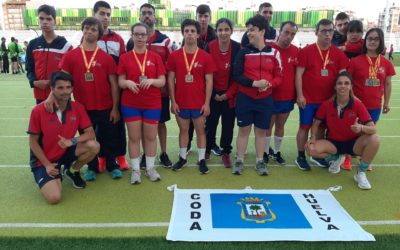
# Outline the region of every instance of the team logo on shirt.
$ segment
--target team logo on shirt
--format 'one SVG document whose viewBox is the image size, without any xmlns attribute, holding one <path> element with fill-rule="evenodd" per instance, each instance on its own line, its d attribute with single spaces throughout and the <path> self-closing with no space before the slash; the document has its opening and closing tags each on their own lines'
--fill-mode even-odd
<svg viewBox="0 0 400 250">
<path fill-rule="evenodd" d="M 226 63 L 225 65 L 225 69 L 229 69 L 230 67 L 230 63 Z"/>
<path fill-rule="evenodd" d="M 351 118 L 356 116 L 355 112 L 354 111 L 350 111 L 352 112 L 349 112 L 348 117 Z"/>
<path fill-rule="evenodd" d="M 296 58 L 289 57 L 288 60 L 289 65 L 291 63 L 292 63 L 296 62 Z"/>
<path fill-rule="evenodd" d="M 95 66 L 100 67 L 102 66 L 99 62 L 95 61 L 93 61 L 92 66 L 93 67 L 97 67 Z"/>
<path fill-rule="evenodd" d="M 384 74 L 385 72 L 385 68 L 384 67 L 380 67 L 378 73 Z"/>
<path fill-rule="evenodd" d="M 204 66 L 198 62 L 196 62 L 195 61 L 194 68 L 201 68 Z"/>
<path fill-rule="evenodd" d="M 155 64 L 149 60 L 147 60 L 146 65 L 147 66 L 155 66 Z"/>
<path fill-rule="evenodd" d="M 272 60 L 270 58 L 266 58 L 266 62 L 268 63 L 272 63 Z"/>
<path fill-rule="evenodd" d="M 55 123 L 56 121 L 56 119 L 52 118 L 50 118 L 49 121 L 51 123 Z"/>
<path fill-rule="evenodd" d="M 77 119 L 75 115 L 71 115 L 70 117 L 70 121 L 76 121 Z"/>
<path fill-rule="evenodd" d="M 61 57 L 57 56 L 55 56 L 54 55 L 53 60 L 57 61 L 61 61 Z"/>
</svg>

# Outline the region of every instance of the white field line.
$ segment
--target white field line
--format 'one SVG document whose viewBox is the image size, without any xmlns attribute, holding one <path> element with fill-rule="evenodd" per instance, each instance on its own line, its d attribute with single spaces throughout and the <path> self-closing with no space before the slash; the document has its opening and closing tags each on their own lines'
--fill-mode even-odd
<svg viewBox="0 0 400 250">
<path fill-rule="evenodd" d="M 24 168 L 28 168 L 31 166 L 27 165 L 0 165 L 0 169 L 6 169 L 11 168 L 9 169 Z M 372 163 L 373 167 L 397 167 L 395 168 L 400 167 L 400 163 L 398 164 L 384 164 Z M 293 164 L 280 165 L 276 164 L 270 164 L 269 162 L 268 166 L 271 167 L 277 167 L 281 168 L 290 167 L 297 167 L 297 165 Z M 222 162 L 221 164 L 207 164 L 208 167 L 219 167 L 223 166 Z M 185 166 L 192 167 L 198 167 L 198 165 L 196 164 L 188 164 Z M 245 167 L 250 167 L 250 168 L 254 167 L 254 164 L 244 164 Z M 156 163 L 155 167 L 160 167 L 160 168 L 164 167 L 161 165 L 157 165 Z"/>
<path fill-rule="evenodd" d="M 0 223 L 0 228 L 132 228 L 153 227 L 168 227 L 170 223 L 166 222 L 151 222 L 147 223 Z M 372 225 L 383 225 L 381 226 L 390 225 L 400 225 L 400 220 L 382 220 L 378 221 L 356 221 L 361 225 L 367 226 Z"/>
</svg>

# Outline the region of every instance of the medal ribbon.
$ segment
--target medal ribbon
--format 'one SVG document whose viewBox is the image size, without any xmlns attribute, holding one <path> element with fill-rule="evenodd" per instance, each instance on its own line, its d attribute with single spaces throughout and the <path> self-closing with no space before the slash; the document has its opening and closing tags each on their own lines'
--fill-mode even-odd
<svg viewBox="0 0 400 250">
<path fill-rule="evenodd" d="M 329 48 L 327 53 L 325 57 L 326 58 L 324 58 L 321 50 L 318 44 L 319 43 L 316 43 L 317 49 L 323 62 L 323 69 L 325 70 L 327 65 L 329 61 L 330 47 Z"/>
<path fill-rule="evenodd" d="M 369 78 L 373 79 L 377 79 L 377 75 L 379 70 L 380 64 L 380 58 L 379 54 L 376 60 L 374 65 L 372 62 L 372 59 L 367 55 L 366 55 L 368 63 L 369 63 Z"/>
<path fill-rule="evenodd" d="M 183 47 L 183 52 L 186 66 L 188 74 L 189 76 L 191 73 L 191 71 L 192 69 L 197 56 L 197 54 L 199 50 L 199 48 L 197 48 L 192 59 L 190 66 L 189 65 L 186 53 L 184 48 Z"/>
<path fill-rule="evenodd" d="M 87 72 L 89 73 L 90 72 L 90 68 L 94 60 L 96 55 L 99 48 L 98 45 L 96 48 L 91 58 L 89 63 L 88 63 L 86 55 L 84 50 L 82 46 L 81 45 L 81 50 L 83 57 Z"/>
<path fill-rule="evenodd" d="M 148 50 L 146 48 L 144 57 L 143 62 L 142 64 L 141 64 L 134 50 L 132 50 L 132 52 L 138 65 L 141 72 L 141 76 L 144 76 L 145 74 L 145 70 L 146 64 L 147 54 Z"/>
</svg>

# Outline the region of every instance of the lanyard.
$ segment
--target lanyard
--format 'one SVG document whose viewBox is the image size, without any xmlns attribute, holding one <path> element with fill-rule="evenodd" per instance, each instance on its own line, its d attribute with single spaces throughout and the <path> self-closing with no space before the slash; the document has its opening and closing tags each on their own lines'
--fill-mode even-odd
<svg viewBox="0 0 400 250">
<path fill-rule="evenodd" d="M 132 52 L 138 65 L 141 72 L 141 76 L 144 76 L 145 74 L 145 70 L 146 64 L 147 54 L 148 50 L 146 48 L 144 57 L 143 62 L 144 63 L 140 63 L 140 62 L 133 48 Z"/>
<path fill-rule="evenodd" d="M 324 58 L 321 50 L 318 44 L 319 43 L 316 43 L 317 49 L 323 62 L 323 69 L 325 70 L 327 65 L 329 61 L 330 48 L 329 46 L 328 51 L 325 57 L 326 58 Z"/>
<path fill-rule="evenodd" d="M 199 50 L 199 48 L 197 48 L 192 59 L 190 66 L 189 65 L 187 57 L 185 50 L 185 48 L 183 48 L 183 52 L 186 66 L 188 74 L 189 76 L 191 73 L 191 71 L 192 69 L 197 56 L 197 54 Z"/>
<path fill-rule="evenodd" d="M 376 60 L 374 65 L 371 59 L 368 55 L 366 55 L 368 63 L 369 63 L 369 77 L 372 79 L 377 79 L 377 76 L 380 65 L 380 57 L 379 54 Z"/>
<path fill-rule="evenodd" d="M 96 55 L 99 48 L 97 45 L 96 48 L 91 58 L 89 63 L 88 63 L 86 55 L 84 50 L 82 46 L 81 45 L 81 50 L 83 57 L 87 73 L 88 72 L 90 72 L 90 68 L 94 60 Z"/>
</svg>

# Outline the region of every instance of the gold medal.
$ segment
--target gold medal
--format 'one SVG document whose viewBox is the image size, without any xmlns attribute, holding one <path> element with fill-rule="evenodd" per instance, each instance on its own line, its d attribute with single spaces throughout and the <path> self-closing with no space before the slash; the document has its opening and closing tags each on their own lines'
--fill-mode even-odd
<svg viewBox="0 0 400 250">
<path fill-rule="evenodd" d="M 380 63 L 380 58 L 379 54 L 376 60 L 374 65 L 372 62 L 372 59 L 367 55 L 366 55 L 368 63 L 369 63 L 369 77 L 370 78 L 366 79 L 366 86 L 373 87 L 380 86 L 380 81 L 377 76 L 379 71 Z"/>
<path fill-rule="evenodd" d="M 316 46 L 321 58 L 323 62 L 323 69 L 321 69 L 321 75 L 322 77 L 326 77 L 330 74 L 328 74 L 328 69 L 327 71 L 326 67 L 329 62 L 330 47 L 329 46 L 328 51 L 325 57 L 326 58 L 324 58 L 321 50 L 317 42 L 316 45 Z"/>
<path fill-rule="evenodd" d="M 84 75 L 84 79 L 89 82 L 94 81 L 94 75 L 91 71 L 90 73 L 91 64 L 92 65 L 96 55 L 99 48 L 100 47 L 96 47 L 96 48 L 91 58 L 89 63 L 88 63 L 85 52 L 82 46 L 81 45 L 81 50 L 85 65 L 86 69 L 86 73 Z"/>
<path fill-rule="evenodd" d="M 140 76 L 139 78 L 139 82 L 141 82 L 148 79 L 147 76 L 143 75 L 145 76 Z"/>
<path fill-rule="evenodd" d="M 194 79 L 193 76 L 194 75 L 188 74 L 185 76 L 185 82 L 188 83 L 192 83 Z"/>
<path fill-rule="evenodd" d="M 88 82 L 94 81 L 94 74 L 91 72 L 86 72 L 84 75 L 85 81 L 90 81 Z"/>
<path fill-rule="evenodd" d="M 192 69 L 197 56 L 197 54 L 199 50 L 199 48 L 197 48 L 195 52 L 190 65 L 189 64 L 185 50 L 185 48 L 183 48 L 183 50 L 184 58 L 187 70 L 187 75 L 185 77 L 185 82 L 188 83 L 193 83 L 194 81 L 194 77 L 191 73 L 191 71 Z"/>
<path fill-rule="evenodd" d="M 148 50 L 146 48 L 144 58 L 142 64 L 139 60 L 136 54 L 135 50 L 132 50 L 132 52 L 136 61 L 137 64 L 141 72 L 141 76 L 139 78 L 139 83 L 140 83 L 144 80 L 148 79 L 146 75 L 145 77 L 145 70 L 146 66 L 147 54 Z"/>
</svg>

